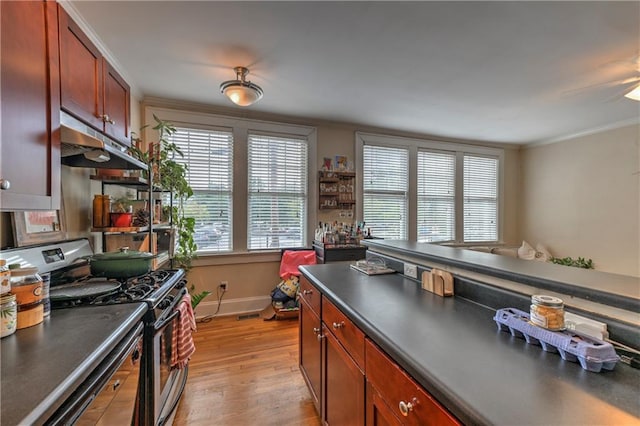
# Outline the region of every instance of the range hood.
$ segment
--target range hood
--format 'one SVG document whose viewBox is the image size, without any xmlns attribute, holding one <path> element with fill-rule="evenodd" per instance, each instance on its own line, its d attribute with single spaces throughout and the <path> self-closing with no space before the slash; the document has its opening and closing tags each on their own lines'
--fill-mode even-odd
<svg viewBox="0 0 640 426">
<path fill-rule="evenodd" d="M 112 140 L 90 128 L 64 112 L 61 112 L 61 163 L 68 166 L 78 167 L 135 170 L 139 169 L 148 170 L 147 165 L 128 154 L 125 146 Z"/>
</svg>

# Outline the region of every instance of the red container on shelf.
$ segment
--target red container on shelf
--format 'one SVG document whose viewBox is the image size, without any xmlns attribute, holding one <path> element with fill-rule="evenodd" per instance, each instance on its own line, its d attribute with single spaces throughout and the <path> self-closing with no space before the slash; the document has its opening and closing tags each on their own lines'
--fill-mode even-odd
<svg viewBox="0 0 640 426">
<path fill-rule="evenodd" d="M 132 222 L 132 218 L 133 214 L 131 213 L 116 213 L 112 212 L 110 215 L 110 222 L 112 227 L 130 227 Z"/>
</svg>

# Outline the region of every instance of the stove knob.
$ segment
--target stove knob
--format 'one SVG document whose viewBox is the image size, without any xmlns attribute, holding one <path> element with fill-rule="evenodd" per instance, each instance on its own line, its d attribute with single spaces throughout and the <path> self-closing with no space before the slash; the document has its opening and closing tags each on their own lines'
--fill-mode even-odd
<svg viewBox="0 0 640 426">
<path fill-rule="evenodd" d="M 168 296 L 168 297 L 159 302 L 159 308 L 164 309 L 169 308 L 173 300 L 173 296 Z"/>
<path fill-rule="evenodd" d="M 179 289 L 181 289 L 185 287 L 187 283 L 187 281 L 185 280 L 181 280 L 176 284 L 176 288 Z"/>
</svg>

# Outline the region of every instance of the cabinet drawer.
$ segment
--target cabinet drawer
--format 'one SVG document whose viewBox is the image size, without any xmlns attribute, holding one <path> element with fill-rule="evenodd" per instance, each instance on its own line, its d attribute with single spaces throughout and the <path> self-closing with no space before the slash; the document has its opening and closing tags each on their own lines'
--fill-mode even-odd
<svg viewBox="0 0 640 426">
<path fill-rule="evenodd" d="M 319 318 L 321 313 L 321 295 L 320 291 L 315 288 L 304 276 L 300 276 L 300 284 L 299 297 L 303 299 L 308 305 L 316 314 Z"/>
<path fill-rule="evenodd" d="M 344 347 L 360 368 L 364 370 L 364 355 L 365 353 L 364 340 L 365 342 L 364 333 L 343 314 L 338 308 L 325 298 L 322 298 L 322 320 L 330 331 L 335 335 L 337 339 Z"/>
<path fill-rule="evenodd" d="M 392 360 L 370 341 L 366 340 L 366 373 L 367 379 L 379 393 L 381 397 L 403 422 L 408 425 L 460 425 L 458 421 L 417 383 L 410 377 Z"/>
</svg>

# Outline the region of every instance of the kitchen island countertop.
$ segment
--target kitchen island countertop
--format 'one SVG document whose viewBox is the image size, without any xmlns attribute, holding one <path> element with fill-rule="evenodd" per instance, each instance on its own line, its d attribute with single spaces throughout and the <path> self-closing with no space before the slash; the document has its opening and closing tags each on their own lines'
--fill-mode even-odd
<svg viewBox="0 0 640 426">
<path fill-rule="evenodd" d="M 542 289 L 566 294 L 636 312 L 640 311 L 640 277 L 628 276 L 600 271 L 558 265 L 548 262 L 529 261 L 511 257 L 479 252 L 457 247 L 403 240 L 363 240 L 363 244 L 368 246 L 370 252 L 379 252 L 398 257 L 408 256 L 416 261 L 434 262 L 461 269 L 532 286 Z"/>
<path fill-rule="evenodd" d="M 133 327 L 140 322 L 148 306 L 143 302 L 106 306 L 77 307 L 67 309 L 53 310 L 43 323 L 17 331 L 13 335 L 3 338 L 0 343 L 1 367 L 1 400 L 0 417 L 2 424 L 12 425 L 25 424 L 42 424 L 88 376 L 93 370 Z"/>
<path fill-rule="evenodd" d="M 602 425 L 640 424 L 640 371 L 619 362 L 612 371 L 590 372 L 581 368 L 580 364 L 563 360 L 557 353 L 550 353 L 497 329 L 493 310 L 460 297 L 443 298 L 422 290 L 418 283 L 399 274 L 368 276 L 354 270 L 344 263 L 300 267 L 301 272 L 332 302 L 339 308 L 367 335 L 429 392 L 465 424 L 526 425 L 530 424 L 559 425 L 597 424 Z"/>
</svg>

